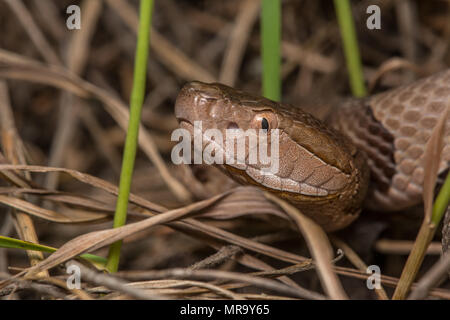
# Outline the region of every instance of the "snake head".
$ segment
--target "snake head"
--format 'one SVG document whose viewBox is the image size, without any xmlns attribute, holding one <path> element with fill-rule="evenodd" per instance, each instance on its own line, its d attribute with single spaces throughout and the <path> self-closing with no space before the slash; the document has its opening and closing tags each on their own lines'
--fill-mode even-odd
<svg viewBox="0 0 450 320">
<path fill-rule="evenodd" d="M 198 153 L 214 150 L 214 158 L 223 161 L 217 165 L 239 183 L 254 185 L 274 193 L 292 202 L 309 204 L 313 202 L 330 203 L 353 197 L 354 193 L 361 188 L 359 166 L 364 163 L 356 160 L 358 153 L 351 142 L 339 133 L 328 128 L 318 120 L 299 109 L 240 91 L 218 83 L 208 84 L 196 81 L 186 84 L 178 95 L 175 106 L 175 114 L 182 128 L 189 131 Z M 238 130 L 244 135 L 244 154 L 239 158 L 239 143 L 234 144 L 230 147 L 228 138 L 230 133 Z M 261 149 L 266 149 L 266 153 L 270 158 L 270 164 L 257 157 L 255 162 L 253 155 L 260 155 Z M 259 139 L 267 132 L 266 140 Z M 195 143 L 198 138 L 202 141 L 199 145 Z M 217 133 L 213 139 L 211 135 L 212 131 Z M 251 143 L 256 140 L 256 145 Z M 265 141 L 264 146 L 260 141 Z"/>
</svg>

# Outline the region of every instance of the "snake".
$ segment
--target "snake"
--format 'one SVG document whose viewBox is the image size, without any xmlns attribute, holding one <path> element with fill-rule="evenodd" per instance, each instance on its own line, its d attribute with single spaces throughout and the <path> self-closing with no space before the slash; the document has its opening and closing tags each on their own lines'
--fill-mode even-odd
<svg viewBox="0 0 450 320">
<path fill-rule="evenodd" d="M 250 163 L 247 148 L 244 163 L 222 163 L 216 165 L 234 180 L 241 184 L 255 186 L 276 195 L 292 204 L 328 231 L 334 231 L 344 228 L 354 221 L 365 207 L 380 211 L 398 211 L 420 204 L 422 200 L 426 145 L 439 120 L 447 115 L 450 102 L 450 68 L 404 85 L 363 98 L 345 98 L 335 104 L 327 116 L 320 120 L 300 107 L 274 101 L 218 83 L 189 82 L 182 87 L 175 101 L 175 115 L 181 128 L 186 130 L 194 138 L 196 120 L 202 123 L 200 134 L 204 138 L 200 147 L 203 151 L 213 142 L 210 136 L 206 137 L 209 129 L 216 129 L 225 135 L 228 129 L 277 130 L 279 145 L 279 170 L 273 174 L 262 174 L 262 163 Z M 450 160 L 450 116 L 446 117 L 443 141 L 444 145 L 438 171 L 441 176 L 448 171 Z M 222 144 L 214 143 L 225 156 L 237 156 Z"/>
</svg>

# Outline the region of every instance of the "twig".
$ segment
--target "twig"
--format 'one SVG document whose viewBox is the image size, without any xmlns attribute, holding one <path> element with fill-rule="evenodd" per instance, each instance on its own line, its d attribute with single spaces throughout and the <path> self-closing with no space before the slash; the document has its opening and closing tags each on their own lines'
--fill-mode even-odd
<svg viewBox="0 0 450 320">
<path fill-rule="evenodd" d="M 54 285 L 44 284 L 37 283 L 29 280 L 15 279 L 13 283 L 9 285 L 4 288 L 0 289 L 0 296 L 12 295 L 14 293 L 18 290 L 32 289 L 38 292 L 49 296 L 50 297 L 55 298 L 64 299 L 66 295 L 58 289 L 55 288 Z"/>
<path fill-rule="evenodd" d="M 167 288 L 172 288 L 182 286 L 189 286 L 201 288 L 204 288 L 212 292 L 205 292 L 205 294 L 211 293 L 215 293 L 217 295 L 236 300 L 239 299 L 243 299 L 239 295 L 228 289 L 209 283 L 199 281 L 187 280 L 170 280 L 174 283 L 164 286 Z M 136 283 L 130 283 L 129 285 L 134 287 L 145 288 L 146 282 L 138 282 Z M 163 288 L 163 286 L 158 286 L 158 288 Z M 188 288 L 184 293 L 188 290 L 191 288 Z"/>
<path fill-rule="evenodd" d="M 193 270 L 197 270 L 205 268 L 209 268 L 222 262 L 230 258 L 239 253 L 242 253 L 242 248 L 241 248 L 237 246 L 223 246 L 225 247 L 221 247 L 219 251 L 203 260 L 200 261 L 196 263 L 189 267 L 189 269 Z"/>
<path fill-rule="evenodd" d="M 116 278 L 112 276 L 96 272 L 86 267 L 79 263 L 74 261 L 69 261 L 66 265 L 74 264 L 80 268 L 81 273 L 80 273 L 83 280 L 115 290 L 117 290 L 137 299 L 148 300 L 157 300 L 166 299 L 168 298 L 162 295 L 157 295 L 149 293 L 137 288 L 134 288 L 122 280 Z"/>
<path fill-rule="evenodd" d="M 326 298 L 317 293 L 307 290 L 303 288 L 299 289 L 295 289 L 274 280 L 251 276 L 241 274 L 241 273 L 213 270 L 194 270 L 177 268 L 175 269 L 169 269 L 158 271 L 144 271 L 139 273 L 139 278 L 152 279 L 160 279 L 171 278 L 184 279 L 207 280 L 215 280 L 219 279 L 224 280 L 228 280 L 249 283 L 256 286 L 281 293 L 290 296 L 318 300 Z M 127 274 L 128 279 L 132 278 L 132 274 Z"/>
</svg>

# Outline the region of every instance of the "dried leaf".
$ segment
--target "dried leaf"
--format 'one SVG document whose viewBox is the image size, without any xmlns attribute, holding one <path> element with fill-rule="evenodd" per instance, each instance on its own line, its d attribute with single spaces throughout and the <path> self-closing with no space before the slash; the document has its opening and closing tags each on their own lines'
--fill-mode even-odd
<svg viewBox="0 0 450 320">
<path fill-rule="evenodd" d="M 50 221 L 61 223 L 81 223 L 97 221 L 103 220 L 109 216 L 111 216 L 105 213 L 101 214 L 87 211 L 77 210 L 71 210 L 67 209 L 64 211 L 66 214 L 59 213 L 55 211 L 47 209 L 42 208 L 31 203 L 27 201 L 17 198 L 9 196 L 0 195 L 0 203 L 1 203 L 14 208 L 31 215 Z"/>
</svg>

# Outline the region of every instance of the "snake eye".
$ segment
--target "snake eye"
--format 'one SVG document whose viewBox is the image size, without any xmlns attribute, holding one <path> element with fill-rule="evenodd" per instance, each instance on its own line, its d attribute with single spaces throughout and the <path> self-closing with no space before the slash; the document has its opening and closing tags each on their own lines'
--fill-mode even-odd
<svg viewBox="0 0 450 320">
<path fill-rule="evenodd" d="M 251 127 L 259 131 L 261 129 L 265 131 L 269 131 L 278 127 L 277 118 L 275 114 L 272 112 L 266 111 L 264 112 L 258 113 L 253 119 Z"/>
</svg>

